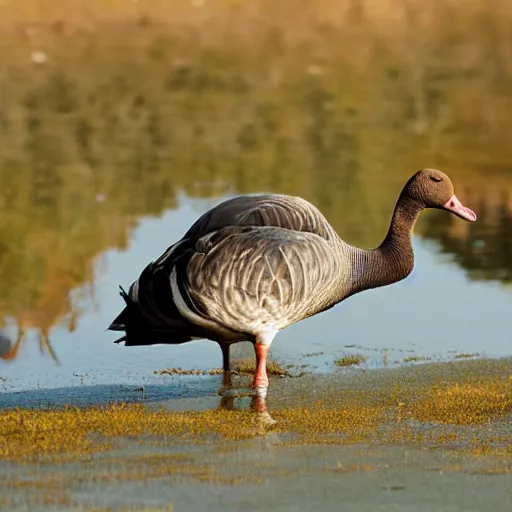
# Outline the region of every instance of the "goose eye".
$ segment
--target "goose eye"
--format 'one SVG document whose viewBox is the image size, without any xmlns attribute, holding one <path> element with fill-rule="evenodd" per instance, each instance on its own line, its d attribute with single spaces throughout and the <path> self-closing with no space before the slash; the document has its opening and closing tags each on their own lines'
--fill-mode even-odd
<svg viewBox="0 0 512 512">
<path fill-rule="evenodd" d="M 442 180 L 442 178 L 434 176 L 431 176 L 430 179 L 435 182 L 441 182 Z"/>
</svg>

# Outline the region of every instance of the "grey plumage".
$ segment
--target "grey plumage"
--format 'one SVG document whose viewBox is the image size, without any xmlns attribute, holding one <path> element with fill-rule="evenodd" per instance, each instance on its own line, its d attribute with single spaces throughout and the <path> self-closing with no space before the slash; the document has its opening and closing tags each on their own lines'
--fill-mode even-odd
<svg viewBox="0 0 512 512">
<path fill-rule="evenodd" d="M 181 308 L 183 316 L 187 316 L 187 308 L 194 311 L 203 318 L 214 319 L 230 332 L 245 333 L 255 337 L 263 329 L 280 330 L 331 305 L 340 298 L 341 283 L 348 284 L 341 239 L 329 241 L 313 233 L 293 231 L 284 228 L 266 227 L 227 227 L 201 238 L 196 245 L 171 272 L 171 284 L 177 283 L 185 299 L 186 307 Z M 185 278 L 180 278 L 180 268 L 186 271 Z"/>
<path fill-rule="evenodd" d="M 150 263 L 129 289 L 127 308 L 111 323 L 110 330 L 127 330 L 126 344 L 182 343 L 196 337 L 204 337 L 218 341 L 253 340 L 257 311 L 269 319 L 276 315 L 272 323 L 282 328 L 331 305 L 332 298 L 328 298 L 334 283 L 338 289 L 341 283 L 333 280 L 333 275 L 342 279 L 343 267 L 334 252 L 349 246 L 342 241 L 318 209 L 302 198 L 283 195 L 259 195 L 233 198 L 213 208 L 197 220 L 180 241 L 172 245 L 156 260 Z M 188 309 L 204 319 L 216 319 L 207 326 L 182 314 L 176 304 L 171 281 L 175 281 Z M 251 309 L 251 316 L 244 312 Z"/>
<path fill-rule="evenodd" d="M 414 263 L 410 234 L 420 211 L 427 207 L 449 210 L 467 220 L 476 220 L 474 213 L 462 206 L 454 194 L 450 178 L 440 171 L 427 169 L 418 172 L 407 183 L 398 200 L 387 236 L 376 250 L 364 250 L 351 246 L 341 239 L 316 207 L 302 198 L 283 195 L 242 196 L 224 202 L 205 213 L 190 227 L 181 240 L 172 245 L 156 260 L 149 264 L 124 296 L 127 306 L 111 324 L 110 330 L 126 330 L 125 345 L 141 345 L 157 343 L 180 344 L 196 338 L 206 338 L 216 341 L 223 347 L 233 342 L 245 340 L 268 346 L 277 332 L 301 320 L 324 311 L 357 292 L 399 281 L 411 273 Z M 223 348 L 226 370 L 226 352 Z"/>
</svg>

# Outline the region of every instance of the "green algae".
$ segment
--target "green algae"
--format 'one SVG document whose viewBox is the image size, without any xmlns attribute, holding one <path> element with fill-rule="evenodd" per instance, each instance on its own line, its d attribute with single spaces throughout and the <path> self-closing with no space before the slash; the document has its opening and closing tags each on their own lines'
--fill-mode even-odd
<svg viewBox="0 0 512 512">
<path fill-rule="evenodd" d="M 431 460 L 427 455 L 437 453 L 436 466 L 440 471 L 487 475 L 507 475 L 512 473 L 512 450 L 510 446 L 510 417 L 512 413 L 512 362 L 463 361 L 456 363 L 429 364 L 388 371 L 346 372 L 320 377 L 311 374 L 301 379 L 275 380 L 269 404 L 272 416 L 278 423 L 272 427 L 262 427 L 255 412 L 217 410 L 182 412 L 159 408 L 154 404 L 30 411 L 18 409 L 0 411 L 0 460 L 15 471 L 0 481 L 0 508 L 15 509 L 20 502 L 32 509 L 81 511 L 136 510 L 151 512 L 172 510 L 172 503 L 149 506 L 130 502 L 130 506 L 108 508 L 108 502 L 100 501 L 102 507 L 92 508 L 99 498 L 89 495 L 90 502 L 75 502 L 74 489 L 108 489 L 125 485 L 174 486 L 204 484 L 209 486 L 242 487 L 241 492 L 248 486 L 266 489 L 270 481 L 313 471 L 320 478 L 377 471 L 391 464 L 402 464 L 404 452 L 421 456 L 428 467 Z"/>
<path fill-rule="evenodd" d="M 174 368 L 169 368 L 154 371 L 154 374 L 183 376 L 220 375 L 224 373 L 223 369 L 219 368 L 209 369 L 211 370 L 191 369 L 186 369 L 179 367 Z M 236 362 L 233 368 L 233 373 L 245 375 L 254 375 L 256 371 L 256 364 L 254 360 L 248 359 L 244 359 Z M 277 361 L 273 360 L 267 362 L 267 374 L 282 377 L 290 377 L 293 375 Z M 287 369 L 295 368 L 295 365 L 289 365 Z M 307 367 L 307 365 L 301 365 L 301 369 Z"/>
<path fill-rule="evenodd" d="M 239 374 L 254 375 L 256 371 L 256 364 L 254 359 L 242 359 L 244 360 L 237 361 L 233 370 Z M 267 361 L 267 371 L 268 375 L 271 375 L 283 377 L 292 377 L 291 373 L 282 366 L 279 362 L 274 360 L 269 360 L 271 361 Z"/>
<path fill-rule="evenodd" d="M 432 359 L 430 358 L 425 356 L 417 355 L 412 355 L 414 356 L 409 356 L 404 358 L 403 361 L 405 363 L 413 362 L 417 362 L 428 361 Z"/>
<path fill-rule="evenodd" d="M 472 383 L 458 383 L 447 385 L 439 384 L 423 390 L 420 394 L 420 398 L 406 405 L 406 409 L 411 415 L 423 422 L 435 422 L 458 425 L 482 424 L 492 420 L 502 418 L 507 414 L 512 413 L 512 396 L 510 378 L 495 378 Z"/>
<path fill-rule="evenodd" d="M 424 423 L 436 423 L 454 425 L 477 425 L 500 419 L 512 412 L 511 382 L 509 377 L 481 378 L 472 383 L 436 384 L 413 389 L 405 381 L 405 386 L 385 391 L 365 390 L 346 390 L 341 396 L 317 400 L 305 406 L 299 405 L 276 410 L 272 415 L 277 422 L 275 432 L 304 443 L 317 443 L 334 442 L 345 444 L 383 440 L 395 442 L 415 440 L 400 425 L 412 418 Z M 7 410 L 0 413 L 0 459 L 29 460 L 48 457 L 54 460 L 67 460 L 109 450 L 121 439 L 162 440 L 174 442 L 199 442 L 214 438 L 236 440 L 247 439 L 264 433 L 257 415 L 248 411 L 209 410 L 202 412 L 174 412 L 161 409 L 154 410 L 141 405 L 120 405 L 84 409 L 70 408 L 63 410 Z M 394 435 L 382 436 L 378 429 L 386 425 L 392 428 Z"/>
<path fill-rule="evenodd" d="M 28 459 L 48 456 L 61 459 L 72 458 L 110 449 L 114 440 L 126 437 L 161 436 L 170 437 L 174 439 L 198 438 L 210 433 L 237 439 L 250 436 L 254 427 L 254 416 L 247 412 L 216 411 L 177 413 L 161 410 L 152 410 L 140 405 L 120 405 L 83 409 L 70 407 L 63 410 L 27 410 L 17 409 L 0 412 L 0 458 L 11 459 Z"/>
<path fill-rule="evenodd" d="M 454 355 L 455 360 L 456 359 L 466 359 L 478 357 L 481 355 L 478 353 L 458 353 Z"/>
<path fill-rule="evenodd" d="M 219 441 L 238 442 L 263 436 L 272 431 L 283 444 L 373 444 L 410 445 L 430 447 L 441 446 L 463 446 L 474 454 L 491 450 L 495 455 L 512 459 L 512 450 L 504 448 L 508 446 L 509 431 L 480 427 L 506 421 L 512 414 L 512 366 L 510 361 L 494 362 L 479 360 L 416 366 L 400 370 L 336 376 L 320 379 L 312 375 L 274 386 L 277 397 L 280 387 L 286 390 L 286 399 L 271 407 L 271 415 L 278 423 L 272 426 L 262 424 L 261 415 L 253 410 L 238 410 L 176 411 L 137 404 L 123 404 L 88 408 L 68 407 L 62 410 L 33 410 L 13 409 L 0 411 L 0 459 L 27 462 L 40 460 L 58 463 L 87 460 L 117 448 L 126 440 L 157 449 L 186 444 L 201 445 Z M 140 461 L 142 469 L 131 476 L 125 472 L 121 478 L 155 478 L 176 473 L 192 475 L 188 459 L 166 455 Z M 213 479 L 205 466 L 194 478 Z M 104 478 L 118 478 L 110 472 Z"/>
<path fill-rule="evenodd" d="M 170 368 L 158 370 L 154 370 L 154 374 L 163 375 L 176 375 L 180 376 L 191 375 L 197 376 L 202 375 L 211 375 L 209 376 L 224 374 L 223 369 L 217 368 L 209 370 L 193 369 L 184 369 L 180 367 L 175 368 Z"/>
</svg>

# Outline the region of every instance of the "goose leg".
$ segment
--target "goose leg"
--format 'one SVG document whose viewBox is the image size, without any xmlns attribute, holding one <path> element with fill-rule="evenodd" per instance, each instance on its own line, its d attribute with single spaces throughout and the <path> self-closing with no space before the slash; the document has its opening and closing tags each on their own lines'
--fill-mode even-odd
<svg viewBox="0 0 512 512">
<path fill-rule="evenodd" d="M 273 329 L 266 329 L 261 331 L 255 336 L 254 347 L 256 358 L 256 371 L 253 386 L 261 396 L 265 397 L 268 389 L 269 383 L 267 372 L 267 355 L 271 344 L 278 331 Z"/>
<path fill-rule="evenodd" d="M 256 358 L 256 370 L 253 387 L 257 390 L 259 394 L 266 395 L 266 393 L 269 383 L 266 366 L 268 350 L 269 350 L 269 346 L 263 343 L 255 342 L 254 346 Z"/>
<path fill-rule="evenodd" d="M 227 386 L 228 387 L 232 387 L 232 377 L 230 367 L 230 344 L 224 343 L 218 343 L 222 351 L 223 363 L 223 387 Z"/>
<path fill-rule="evenodd" d="M 220 347 L 222 351 L 223 363 L 223 371 L 226 372 L 230 372 L 230 344 L 226 343 L 219 343 Z"/>
<path fill-rule="evenodd" d="M 218 408 L 223 410 L 234 411 L 235 409 L 235 397 L 233 396 L 223 396 L 220 401 Z"/>
<path fill-rule="evenodd" d="M 221 392 L 226 390 L 227 389 L 232 387 L 233 385 L 231 372 L 227 372 L 225 371 L 223 375 L 222 383 L 222 387 L 220 391 Z"/>
</svg>

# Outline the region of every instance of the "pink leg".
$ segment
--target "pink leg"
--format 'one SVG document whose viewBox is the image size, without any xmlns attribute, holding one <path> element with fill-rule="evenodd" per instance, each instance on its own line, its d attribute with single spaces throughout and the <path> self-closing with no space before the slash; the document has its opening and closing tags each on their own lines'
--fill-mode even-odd
<svg viewBox="0 0 512 512">
<path fill-rule="evenodd" d="M 256 371 L 254 379 L 254 387 L 259 390 L 265 391 L 268 387 L 269 383 L 266 366 L 267 357 L 269 346 L 261 343 L 255 342 L 254 346 L 256 357 Z"/>
</svg>

